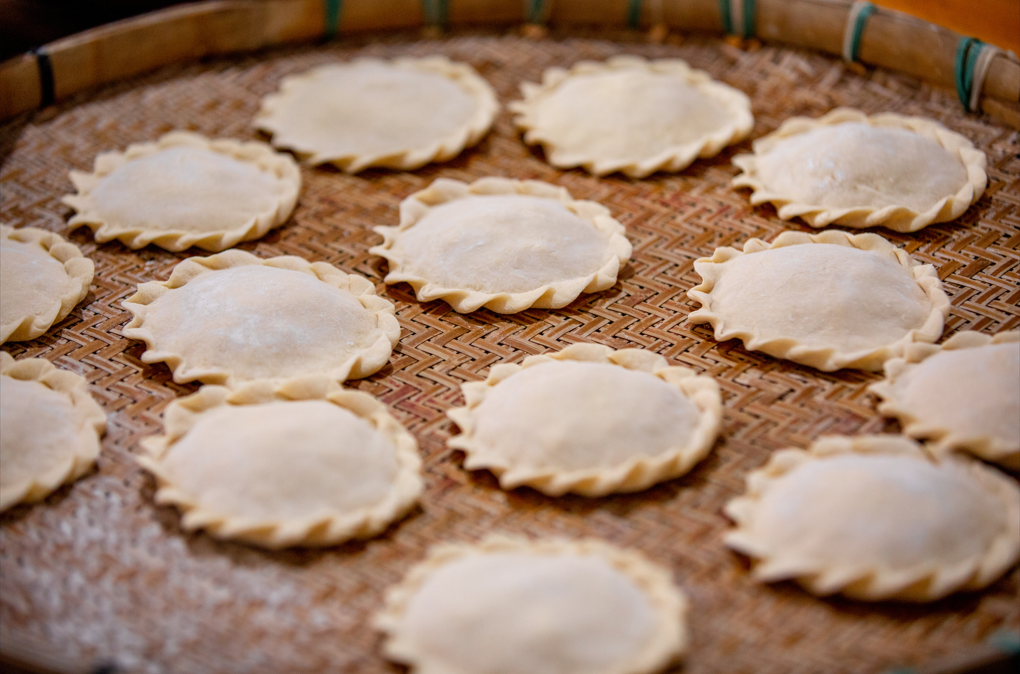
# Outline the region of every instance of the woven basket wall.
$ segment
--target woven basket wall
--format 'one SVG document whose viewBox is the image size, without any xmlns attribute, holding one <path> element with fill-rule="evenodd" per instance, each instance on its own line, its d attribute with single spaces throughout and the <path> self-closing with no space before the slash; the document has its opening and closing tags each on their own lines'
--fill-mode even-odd
<svg viewBox="0 0 1020 674">
<path fill-rule="evenodd" d="M 198 387 L 175 385 L 166 366 L 141 364 L 142 345 L 120 335 L 130 316 L 119 304 L 142 282 L 164 278 L 186 254 L 94 243 L 87 228 L 68 237 L 97 263 L 93 290 L 68 318 L 38 340 L 3 345 L 16 358 L 40 356 L 85 376 L 110 418 L 97 470 L 35 506 L 18 506 L 0 517 L 0 642 L 68 671 L 89 671 L 106 663 L 128 672 L 337 672 L 367 674 L 403 671 L 382 659 L 369 620 L 384 594 L 437 541 L 473 541 L 493 531 L 532 536 L 593 536 L 636 549 L 669 568 L 691 599 L 691 650 L 684 673 L 791 674 L 883 672 L 901 666 L 926 666 L 972 652 L 998 633 L 1020 631 L 1020 572 L 1016 568 L 986 590 L 919 607 L 816 599 L 789 583 L 763 587 L 750 581 L 746 561 L 724 548 L 722 504 L 743 491 L 743 477 L 780 447 L 804 446 L 819 435 L 897 432 L 897 425 L 879 418 L 865 386 L 878 377 L 854 371 L 826 374 L 743 350 L 738 342 L 716 343 L 707 326 L 689 326 L 687 290 L 700 281 L 692 262 L 719 247 L 808 227 L 780 221 L 771 207 L 750 208 L 746 194 L 730 189 L 732 155 L 750 150 L 750 139 L 680 173 L 637 181 L 554 169 L 521 142 L 505 109 L 486 140 L 453 161 L 408 173 L 374 170 L 352 177 L 333 170 L 303 168 L 304 188 L 295 214 L 283 228 L 241 247 L 263 257 L 292 254 L 365 275 L 396 305 L 403 335 L 386 369 L 352 385 L 385 401 L 420 441 L 427 486 L 420 507 L 378 539 L 317 551 L 270 552 L 181 532 L 177 510 L 153 505 L 154 481 L 134 463 L 141 439 L 158 432 L 166 404 Z M 989 186 L 981 200 L 957 221 L 907 236 L 877 231 L 937 269 L 954 304 L 944 336 L 966 328 L 991 333 L 1020 328 L 1020 135 L 985 118 L 964 114 L 950 95 L 888 71 L 857 71 L 825 56 L 776 46 L 745 52 L 717 40 L 688 38 L 653 46 L 634 33 L 575 33 L 534 41 L 511 35 L 456 33 L 436 40 L 409 34 L 266 52 L 243 58 L 170 68 L 75 99 L 0 128 L 3 223 L 66 232 L 69 169 L 89 170 L 95 153 L 153 139 L 172 129 L 190 129 L 212 137 L 256 138 L 251 122 L 262 96 L 275 91 L 281 78 L 339 58 L 439 54 L 470 63 L 494 86 L 503 104 L 518 98 L 519 82 L 538 81 L 545 68 L 624 53 L 682 59 L 752 96 L 756 138 L 792 115 L 819 116 L 837 105 L 931 117 L 968 137 L 989 156 Z M 444 441 L 456 431 L 443 412 L 462 403 L 460 383 L 483 378 L 490 367 L 579 342 L 648 349 L 720 380 L 726 406 L 722 435 L 710 456 L 689 475 L 638 494 L 601 499 L 549 498 L 527 488 L 504 493 L 488 472 L 467 473 Z M 503 316 L 484 311 L 460 316 L 442 302 L 419 304 L 408 286 L 384 287 L 385 262 L 366 251 L 381 240 L 371 226 L 396 223 L 398 202 L 442 176 L 468 181 L 492 174 L 564 185 L 574 197 L 602 202 L 626 227 L 635 252 L 616 286 L 560 309 Z"/>
</svg>

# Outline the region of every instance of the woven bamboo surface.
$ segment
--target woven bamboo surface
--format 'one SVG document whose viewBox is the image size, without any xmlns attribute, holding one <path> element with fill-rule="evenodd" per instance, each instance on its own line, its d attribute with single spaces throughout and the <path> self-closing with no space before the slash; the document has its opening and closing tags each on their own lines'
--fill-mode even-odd
<svg viewBox="0 0 1020 674">
<path fill-rule="evenodd" d="M 743 350 L 738 342 L 716 343 L 707 326 L 689 326 L 687 290 L 700 281 L 692 262 L 719 247 L 804 227 L 778 220 L 772 207 L 750 208 L 746 195 L 729 188 L 732 155 L 749 149 L 749 140 L 683 172 L 636 181 L 554 169 L 521 142 L 505 109 L 488 138 L 460 158 L 411 173 L 371 171 L 353 177 L 328 169 L 303 169 L 305 187 L 291 222 L 262 240 L 240 246 L 261 256 L 293 254 L 365 275 L 396 304 L 403 335 L 387 368 L 352 386 L 382 399 L 420 440 L 427 489 L 417 510 L 378 539 L 317 551 L 270 552 L 181 532 L 175 509 L 153 505 L 154 481 L 133 461 L 141 439 L 161 430 L 160 414 L 170 401 L 197 388 L 172 384 L 167 367 L 140 363 L 143 346 L 119 334 L 130 315 L 119 304 L 140 282 L 165 278 L 184 254 L 95 243 L 86 229 L 69 236 L 97 265 L 92 291 L 69 317 L 40 339 L 3 346 L 17 358 L 40 356 L 87 377 L 110 422 L 97 470 L 38 505 L 17 507 L 0 517 L 0 639 L 7 650 L 32 651 L 67 671 L 86 671 L 107 663 L 131 672 L 337 672 L 367 674 L 404 671 L 383 661 L 368 617 L 379 607 L 383 592 L 439 541 L 472 541 L 494 531 L 535 536 L 593 536 L 638 549 L 670 569 L 691 600 L 691 650 L 684 672 L 764 673 L 881 672 L 899 666 L 926 666 L 970 652 L 1000 631 L 1020 631 L 1020 570 L 1015 568 L 986 590 L 922 606 L 820 600 L 789 584 L 762 586 L 750 581 L 746 561 L 724 548 L 722 505 L 743 490 L 743 477 L 781 446 L 803 446 L 822 433 L 896 432 L 896 424 L 879 419 L 865 387 L 876 375 L 856 372 L 825 374 Z M 70 211 L 58 199 L 71 190 L 68 169 L 89 169 L 96 153 L 184 128 L 215 137 L 253 138 L 252 116 L 283 76 L 340 58 L 439 54 L 470 63 L 494 86 L 503 103 L 517 99 L 521 80 L 537 81 L 545 68 L 622 53 L 682 58 L 752 96 L 758 138 L 792 115 L 818 116 L 838 105 L 932 117 L 970 138 L 989 155 L 989 188 L 958 222 L 930 227 L 913 236 L 879 232 L 937 268 L 953 304 L 945 335 L 967 328 L 992 333 L 1020 327 L 1020 136 L 983 118 L 965 115 L 951 95 L 887 71 L 857 71 L 823 55 L 772 46 L 745 52 L 717 40 L 689 38 L 655 46 L 630 33 L 575 33 L 534 41 L 511 35 L 468 33 L 427 40 L 416 33 L 267 52 L 243 58 L 174 67 L 76 99 L 1 128 L 3 223 L 65 232 Z M 726 404 L 722 435 L 710 456 L 689 475 L 638 494 L 599 499 L 545 497 L 527 488 L 503 493 L 488 472 L 468 473 L 444 442 L 455 430 L 443 412 L 462 401 L 459 384 L 484 377 L 489 367 L 579 342 L 645 348 L 719 379 Z M 544 180 L 606 205 L 626 227 L 635 254 L 615 287 L 555 311 L 533 310 L 507 317 L 484 311 L 459 316 L 441 302 L 417 303 L 407 285 L 384 288 L 385 262 L 366 251 L 380 240 L 370 226 L 396 223 L 399 201 L 439 177 L 469 180 L 491 175 Z"/>
</svg>

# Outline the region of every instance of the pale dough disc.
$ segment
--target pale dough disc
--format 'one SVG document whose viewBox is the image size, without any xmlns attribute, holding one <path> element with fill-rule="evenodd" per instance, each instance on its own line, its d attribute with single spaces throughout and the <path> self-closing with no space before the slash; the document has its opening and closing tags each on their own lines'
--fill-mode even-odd
<svg viewBox="0 0 1020 674">
<path fill-rule="evenodd" d="M 324 262 L 311 263 L 291 255 L 264 260 L 243 251 L 232 250 L 205 258 L 191 258 L 178 264 L 167 281 L 143 283 L 123 304 L 135 316 L 122 332 L 127 337 L 144 341 L 149 349 L 141 356 L 145 363 L 167 362 L 177 383 L 199 380 L 206 383 L 233 385 L 240 381 L 259 379 L 284 379 L 320 373 L 340 381 L 369 376 L 385 365 L 400 334 L 393 303 L 376 295 L 373 283 L 358 275 L 346 274 Z"/>
<path fill-rule="evenodd" d="M 83 255 L 77 247 L 58 235 L 44 230 L 28 227 L 17 229 L 0 224 L 0 342 L 29 340 L 40 336 L 68 315 L 87 295 L 94 275 L 94 263 Z"/>
<path fill-rule="evenodd" d="M 453 62 L 441 55 L 424 58 L 402 58 L 389 61 L 367 58 L 321 67 L 284 79 L 278 93 L 265 97 L 254 125 L 271 134 L 274 146 L 293 150 L 313 164 L 331 163 L 352 174 L 374 165 L 410 171 L 431 162 L 447 161 L 478 141 L 487 133 L 499 108 L 494 91 L 468 64 Z"/>
<path fill-rule="evenodd" d="M 68 223 L 73 228 L 89 226 L 98 242 L 118 240 L 134 250 L 150 243 L 171 251 L 181 251 L 193 246 L 216 252 L 264 235 L 271 229 L 284 223 L 295 207 L 301 185 L 300 171 L 292 158 L 261 142 L 242 142 L 226 139 L 210 140 L 193 133 L 177 131 L 165 135 L 155 142 L 129 145 L 124 151 L 98 154 L 92 174 L 71 170 L 70 177 L 79 193 L 66 196 L 61 200 L 79 212 Z"/>
<path fill-rule="evenodd" d="M 815 228 L 835 223 L 852 227 L 871 227 L 881 225 L 898 232 L 914 232 L 932 223 L 954 220 L 981 196 L 986 186 L 986 156 L 965 137 L 948 130 L 932 120 L 886 113 L 869 117 L 858 110 L 839 108 L 818 119 L 790 118 L 777 131 L 754 142 L 754 155 L 738 155 L 732 162 L 744 172 L 733 179 L 733 186 L 752 188 L 751 204 L 774 203 L 782 219 L 799 217 Z"/>
<path fill-rule="evenodd" d="M 555 539 L 532 541 L 493 536 L 475 545 L 444 545 L 433 548 L 426 559 L 411 570 L 401 583 L 387 591 L 385 608 L 375 617 L 375 625 L 387 634 L 383 649 L 388 658 L 409 665 L 413 674 L 655 674 L 680 658 L 686 650 L 686 598 L 673 584 L 670 573 L 632 550 L 623 550 L 593 539 L 574 541 Z"/>
<path fill-rule="evenodd" d="M 911 344 L 902 357 L 885 362 L 885 380 L 872 385 L 868 390 L 882 398 L 877 410 L 885 416 L 896 417 L 908 436 L 934 440 L 937 451 L 962 450 L 1013 469 L 1020 469 L 1020 332 L 1012 331 L 993 336 L 967 331 L 956 334 L 942 345 Z"/>
<path fill-rule="evenodd" d="M 913 342 L 934 342 L 940 336 L 951 305 L 933 266 L 919 264 L 905 252 L 876 234 L 851 235 L 834 230 L 814 235 L 785 231 L 771 245 L 751 238 L 741 252 L 729 247 L 718 248 L 712 257 L 696 260 L 695 269 L 705 280 L 687 293 L 703 306 L 688 317 L 691 323 L 711 323 L 717 340 L 742 339 L 744 347 L 827 371 L 849 368 L 880 370 L 884 362 Z"/>
<path fill-rule="evenodd" d="M 774 453 L 764 467 L 748 475 L 746 494 L 728 503 L 724 511 L 738 526 L 724 538 L 727 545 L 755 559 L 754 578 L 766 582 L 793 579 L 817 595 L 838 593 L 861 600 L 935 601 L 955 591 L 985 588 L 1020 559 L 1020 489 L 1013 480 L 979 462 L 949 457 L 932 460 L 917 443 L 903 436 L 822 437 L 805 450 L 785 450 Z"/>
<path fill-rule="evenodd" d="M 418 301 L 443 300 L 464 314 L 484 307 L 499 313 L 515 313 L 531 308 L 561 308 L 583 293 L 599 292 L 613 286 L 632 249 L 623 226 L 610 216 L 608 209 L 594 202 L 573 200 L 565 189 L 537 181 L 519 181 L 501 178 L 485 178 L 470 184 L 448 179 L 438 179 L 427 189 L 414 193 L 401 203 L 399 226 L 374 228 L 385 238 L 383 244 L 372 247 L 369 252 L 385 257 L 390 264 L 385 283 L 408 282 L 415 290 Z"/>
<path fill-rule="evenodd" d="M 463 433 L 450 439 L 448 446 L 466 451 L 466 469 L 489 469 L 499 477 L 501 487 L 508 490 L 525 484 L 554 497 L 569 492 L 590 496 L 637 491 L 684 474 L 709 453 L 720 429 L 722 408 L 719 387 L 712 377 L 698 376 L 686 367 L 670 367 L 663 357 L 638 349 L 613 350 L 599 345 L 578 344 L 553 354 L 527 357 L 521 365 L 504 364 L 493 367 L 486 381 L 462 384 L 467 406 L 447 411 Z"/>
<path fill-rule="evenodd" d="M 747 137 L 753 125 L 749 98 L 738 90 L 711 79 L 706 72 L 692 69 L 680 59 L 647 60 L 633 56 L 616 56 L 603 63 L 581 61 L 568 70 L 553 67 L 544 73 L 542 84 L 522 83 L 523 100 L 510 104 L 510 109 L 518 114 L 514 122 L 525 131 L 524 141 L 542 145 L 550 164 L 564 169 L 579 166 L 598 176 L 618 171 L 638 179 L 659 171 L 680 171 L 697 159 L 715 156 L 726 146 Z"/>
<path fill-rule="evenodd" d="M 28 359 L 17 361 L 6 352 L 0 352 L 0 512 L 20 502 L 34 502 L 44 498 L 63 484 L 76 480 L 91 468 L 100 452 L 100 437 L 106 428 L 106 415 L 89 394 L 86 380 L 76 373 L 59 370 L 45 359 Z"/>
<path fill-rule="evenodd" d="M 241 540 L 269 548 L 334 545 L 349 539 L 375 536 L 410 510 L 423 490 L 416 441 L 381 403 L 366 394 L 345 389 L 324 377 L 309 377 L 275 385 L 269 381 L 251 382 L 233 390 L 216 386 L 203 386 L 197 393 L 170 403 L 164 418 L 164 434 L 142 442 L 149 454 L 138 460 L 157 477 L 160 486 L 155 501 L 175 505 L 183 511 L 182 526 L 187 530 L 204 529 L 215 537 Z"/>
</svg>

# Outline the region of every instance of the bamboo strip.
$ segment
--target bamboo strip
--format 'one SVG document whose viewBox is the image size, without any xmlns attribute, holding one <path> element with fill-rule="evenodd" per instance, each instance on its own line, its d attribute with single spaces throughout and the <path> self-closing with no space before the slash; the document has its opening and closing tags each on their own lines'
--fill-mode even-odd
<svg viewBox="0 0 1020 674">
<path fill-rule="evenodd" d="M 850 5 L 849 0 L 821 0 L 797 2 L 793 7 L 791 3 L 759 0 L 757 4 L 757 35 L 765 41 L 794 42 L 800 46 L 835 54 L 841 53 L 842 41 Z M 864 37 L 870 36 L 867 29 Z M 797 36 L 798 40 L 792 40 L 792 36 Z M 861 59 L 865 60 L 862 53 Z"/>
<path fill-rule="evenodd" d="M 406 29 L 424 25 L 425 19 L 421 0 L 343 0 L 340 20 L 339 33 Z M 322 0 L 303 0 L 310 3 L 322 5 Z M 459 4 L 453 1 L 452 5 Z"/>
<path fill-rule="evenodd" d="M 474 0 L 470 2 L 451 0 L 449 11 L 450 22 L 454 25 L 512 25 L 526 22 L 528 0 Z M 368 0 L 376 4 L 378 0 Z"/>
<path fill-rule="evenodd" d="M 36 58 L 30 54 L 24 54 L 8 60 L 0 64 L 0 120 L 7 119 L 23 112 L 35 109 L 41 104 L 42 94 Z"/>
<path fill-rule="evenodd" d="M 545 0 L 550 6 L 548 17 L 551 25 L 573 26 L 584 25 L 592 25 L 625 27 L 628 14 L 629 0 Z"/>
<path fill-rule="evenodd" d="M 682 31 L 714 32 L 721 31 L 722 21 L 719 2 L 702 1 L 686 2 L 675 0 L 663 0 L 663 14 L 666 25 L 674 29 Z"/>
</svg>

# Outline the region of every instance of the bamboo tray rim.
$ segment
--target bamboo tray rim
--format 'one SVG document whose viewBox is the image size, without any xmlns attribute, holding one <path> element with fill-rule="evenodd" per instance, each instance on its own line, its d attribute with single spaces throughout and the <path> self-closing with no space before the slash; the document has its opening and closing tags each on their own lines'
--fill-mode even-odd
<svg viewBox="0 0 1020 674">
<path fill-rule="evenodd" d="M 727 34 L 733 44 L 754 46 L 761 40 L 840 54 L 851 32 L 858 38 L 860 63 L 907 73 L 941 86 L 953 87 L 954 75 L 946 66 L 947 50 L 964 51 L 971 38 L 904 13 L 882 7 L 874 8 L 855 32 L 850 30 L 860 4 L 851 0 L 722 0 L 658 0 L 601 0 L 602 14 L 593 22 L 591 13 L 577 13 L 572 2 L 527 0 L 337 0 L 214 0 L 172 6 L 77 33 L 0 63 L 0 122 L 75 94 L 168 65 L 255 50 L 281 44 L 333 39 L 351 33 L 422 28 L 434 36 L 449 26 L 482 25 L 503 27 L 523 24 L 532 35 L 541 36 L 545 26 L 558 28 L 583 25 L 651 30 L 653 35 L 675 30 Z M 983 95 L 976 106 L 1013 128 L 1020 128 L 1020 61 L 1013 53 L 992 50 L 985 75 L 977 85 Z M 749 30 L 722 10 L 728 6 L 736 12 L 753 9 L 757 18 Z M 176 39 L 169 44 L 156 38 L 157 32 L 173 32 Z M 484 12 L 466 13 L 473 2 L 482 4 Z M 364 3 L 374 3 L 374 10 L 367 10 Z M 888 23 L 880 31 L 877 22 Z"/>
</svg>

